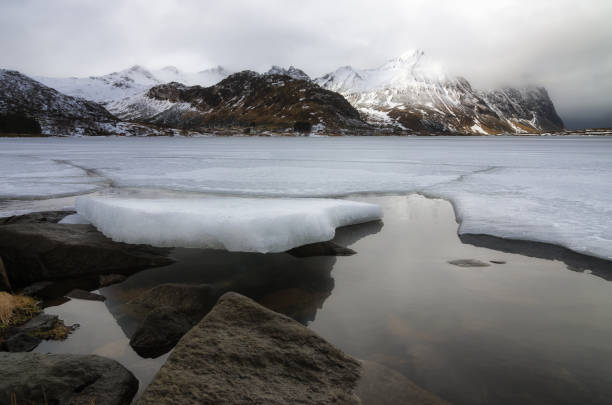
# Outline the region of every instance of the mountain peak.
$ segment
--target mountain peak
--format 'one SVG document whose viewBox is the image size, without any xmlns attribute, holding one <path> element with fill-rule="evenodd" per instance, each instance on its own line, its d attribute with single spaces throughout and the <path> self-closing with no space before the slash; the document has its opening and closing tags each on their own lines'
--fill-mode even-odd
<svg viewBox="0 0 612 405">
<path fill-rule="evenodd" d="M 170 65 L 164 67 L 160 70 L 164 71 L 169 72 L 176 74 L 179 74 L 179 70 L 177 67 Z"/>
<path fill-rule="evenodd" d="M 310 80 L 310 78 L 305 72 L 300 69 L 291 66 L 287 69 L 281 67 L 274 64 L 266 73 L 268 75 L 275 74 L 280 75 L 284 75 L 292 77 L 293 79 L 302 80 Z"/>
</svg>

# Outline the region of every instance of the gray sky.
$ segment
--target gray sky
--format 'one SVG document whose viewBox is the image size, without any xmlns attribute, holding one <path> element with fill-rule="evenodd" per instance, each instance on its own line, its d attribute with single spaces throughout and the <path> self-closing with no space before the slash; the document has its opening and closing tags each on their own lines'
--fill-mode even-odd
<svg viewBox="0 0 612 405">
<path fill-rule="evenodd" d="M 173 65 L 185 71 L 197 71 L 220 64 L 232 70 L 251 69 L 264 72 L 273 64 L 300 67 L 312 76 L 319 76 L 345 64 L 363 68 L 376 66 L 408 49 L 419 48 L 446 66 L 449 72 L 466 77 L 476 87 L 486 88 L 502 84 L 519 85 L 527 83 L 545 85 L 568 127 L 612 125 L 612 0 L 444 0 L 350 1 L 246 0 L 242 1 L 154 0 L 0 0 L 0 67 L 15 69 L 31 75 L 62 76 L 83 76 L 104 74 L 138 64 L 151 68 Z"/>
</svg>

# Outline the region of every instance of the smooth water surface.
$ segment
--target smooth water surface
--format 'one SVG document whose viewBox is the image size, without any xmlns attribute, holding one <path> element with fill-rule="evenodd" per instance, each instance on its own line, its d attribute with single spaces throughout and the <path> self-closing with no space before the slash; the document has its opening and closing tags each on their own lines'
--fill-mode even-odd
<svg viewBox="0 0 612 405">
<path fill-rule="evenodd" d="M 285 253 L 275 254 L 235 253 L 211 250 L 177 249 L 173 254 L 178 261 L 173 265 L 137 273 L 123 283 L 104 288 L 99 291 L 109 299 L 104 303 L 92 303 L 75 300 L 47 310 L 82 325 L 66 342 L 46 342 L 37 351 L 97 353 L 117 359 L 134 372 L 141 381 L 141 391 L 165 359 L 143 360 L 131 350 L 127 341 L 140 320 L 126 317 L 121 305 L 151 287 L 166 282 L 212 284 L 220 294 L 227 290 L 238 291 L 309 326 L 327 340 L 355 357 L 381 363 L 403 374 L 425 389 L 457 404 L 607 404 L 612 392 L 612 283 L 587 272 L 572 271 L 562 262 L 531 257 L 463 244 L 457 236 L 457 225 L 452 207 L 447 201 L 411 195 L 406 196 L 373 196 L 352 198 L 380 204 L 385 212 L 384 224 L 377 222 L 340 229 L 335 240 L 357 251 L 355 256 L 297 258 Z M 475 259 L 490 265 L 485 267 L 458 267 L 447 262 L 460 259 Z"/>
</svg>

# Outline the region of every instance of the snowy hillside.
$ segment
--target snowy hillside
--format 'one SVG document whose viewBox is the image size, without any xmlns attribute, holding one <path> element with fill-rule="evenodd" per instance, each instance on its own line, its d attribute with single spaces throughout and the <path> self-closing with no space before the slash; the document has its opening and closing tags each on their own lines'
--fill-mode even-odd
<svg viewBox="0 0 612 405">
<path fill-rule="evenodd" d="M 232 128 L 236 127 L 263 130 L 310 132 L 331 131 L 337 135 L 346 131 L 370 130 L 371 128 L 361 120 L 359 114 L 340 94 L 322 88 L 309 80 L 297 79 L 291 76 L 296 75 L 300 76 L 297 69 L 287 71 L 278 69 L 281 74 L 270 72 L 263 74 L 250 71 L 244 71 L 231 75 L 215 85 L 210 87 L 188 86 L 174 82 L 153 87 L 146 92 L 106 104 L 109 110 L 121 119 L 158 125 L 164 127 L 188 129 L 205 132 L 213 128 Z"/>
<path fill-rule="evenodd" d="M 177 82 L 189 85 L 196 85 L 209 86 L 220 81 L 231 73 L 220 66 L 194 73 L 183 72 L 172 66 L 167 67 L 157 70 L 150 71 L 140 66 L 136 65 L 131 68 L 101 76 L 94 76 L 83 78 L 70 77 L 66 78 L 34 77 L 36 80 L 65 94 L 105 104 L 145 92 L 150 88 L 156 85 L 172 82 Z"/>
<path fill-rule="evenodd" d="M 548 129 L 562 129 L 563 125 L 545 89 L 539 88 L 516 89 L 508 88 L 486 92 L 474 90 L 466 79 L 447 74 L 442 67 L 426 57 L 423 51 L 418 50 L 408 52 L 373 69 L 355 69 L 348 65 L 314 80 L 318 84 L 327 89 L 341 93 L 370 123 L 415 131 L 443 131 L 483 134 L 539 132 Z"/>
<path fill-rule="evenodd" d="M 95 103 L 63 94 L 15 71 L 5 70 L 0 69 L 0 117 L 10 117 L 15 124 L 14 132 L 22 133 L 17 122 L 31 122 L 36 130 L 27 132 L 56 135 L 90 134 L 95 135 L 113 132 L 117 123 L 117 119 L 101 106 Z"/>
</svg>

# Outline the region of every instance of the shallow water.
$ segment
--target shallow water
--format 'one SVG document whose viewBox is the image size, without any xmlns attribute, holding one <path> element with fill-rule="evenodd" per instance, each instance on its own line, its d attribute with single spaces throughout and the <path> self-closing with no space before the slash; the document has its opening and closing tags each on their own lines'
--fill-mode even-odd
<svg viewBox="0 0 612 405">
<path fill-rule="evenodd" d="M 173 253 L 178 262 L 170 266 L 144 271 L 131 276 L 128 281 L 100 290 L 109 299 L 104 303 L 75 300 L 46 310 L 58 314 L 68 323 L 78 322 L 82 326 L 65 342 L 44 342 L 36 351 L 48 352 L 98 353 L 118 360 L 136 374 L 144 388 L 166 358 L 142 359 L 128 346 L 128 338 L 139 321 L 122 313 L 122 304 L 147 288 L 164 282 L 208 283 L 221 292 L 232 289 L 245 294 L 306 324 L 326 339 L 353 356 L 381 363 L 400 372 L 424 388 L 452 402 L 462 404 L 560 404 L 608 404 L 612 390 L 612 284 L 601 277 L 571 270 L 562 262 L 497 251 L 462 243 L 457 235 L 457 225 L 452 207 L 447 201 L 411 196 L 374 196 L 350 198 L 381 204 L 385 213 L 384 223 L 373 223 L 339 229 L 335 241 L 358 251 L 355 256 L 296 258 L 285 253 L 269 255 L 179 248 Z M 476 259 L 491 265 L 486 267 L 458 267 L 447 262 L 459 259 Z"/>
</svg>

